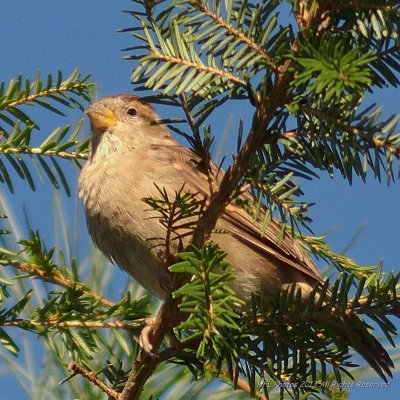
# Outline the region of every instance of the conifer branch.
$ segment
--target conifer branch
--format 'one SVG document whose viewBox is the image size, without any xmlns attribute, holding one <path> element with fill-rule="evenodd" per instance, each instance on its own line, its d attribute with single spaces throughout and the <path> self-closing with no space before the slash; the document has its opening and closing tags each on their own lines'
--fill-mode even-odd
<svg viewBox="0 0 400 400">
<path fill-rule="evenodd" d="M 235 29 L 232 25 L 225 21 L 222 17 L 215 14 L 199 0 L 195 0 L 194 2 L 198 9 L 217 23 L 224 29 L 228 32 L 233 36 L 239 39 L 242 43 L 255 51 L 262 56 L 275 71 L 277 67 L 271 56 L 267 53 L 260 47 L 252 39 L 245 35 L 245 33 Z"/>
<path fill-rule="evenodd" d="M 180 65 L 186 66 L 195 70 L 199 72 L 203 72 L 212 74 L 212 75 L 220 77 L 235 84 L 237 84 L 246 87 L 247 82 L 243 80 L 228 72 L 221 69 L 190 61 L 180 58 L 165 54 L 162 54 L 151 49 L 150 54 L 151 56 L 157 59 L 171 64 Z"/>
<path fill-rule="evenodd" d="M 67 92 L 82 91 L 87 90 L 88 86 L 87 84 L 80 82 L 75 82 L 70 85 L 62 85 L 58 87 L 51 88 L 44 90 L 38 92 L 33 94 L 22 97 L 20 99 L 10 102 L 5 105 L 4 109 L 6 109 L 30 102 L 42 97 L 47 97 L 52 94 L 57 93 Z"/>
<path fill-rule="evenodd" d="M 72 372 L 73 376 L 78 375 L 82 376 L 93 384 L 101 389 L 108 396 L 109 400 L 115 400 L 119 399 L 119 393 L 111 388 L 98 378 L 97 374 L 82 367 L 77 363 L 70 363 L 67 367 L 68 371 Z"/>
<path fill-rule="evenodd" d="M 24 329 L 45 328 L 55 328 L 59 329 L 76 328 L 91 328 L 95 329 L 99 328 L 112 329 L 135 330 L 144 323 L 144 319 L 137 319 L 134 323 L 116 320 L 112 321 L 99 321 L 81 320 L 59 321 L 40 321 L 21 319 L 0 321 L 0 326 L 9 327 L 16 327 Z"/>
<path fill-rule="evenodd" d="M 28 274 L 28 275 L 37 277 L 46 282 L 52 283 L 59 286 L 72 289 L 77 288 L 83 289 L 86 294 L 94 299 L 104 306 L 108 307 L 112 307 L 114 303 L 107 299 L 90 290 L 87 286 L 80 282 L 76 282 L 64 276 L 61 270 L 53 268 L 51 272 L 47 271 L 39 266 L 38 265 L 21 262 L 15 259 L 10 258 L 7 260 L 7 264 L 12 266 L 17 269 Z"/>
<path fill-rule="evenodd" d="M 58 157 L 66 159 L 72 159 L 83 160 L 87 159 L 87 152 L 79 152 L 71 151 L 73 152 L 65 151 L 51 150 L 47 150 L 43 151 L 40 147 L 34 147 L 30 148 L 26 147 L 9 147 L 3 148 L 0 143 L 0 153 L 5 154 L 26 154 L 46 156 L 53 157 L 57 156 Z"/>
<path fill-rule="evenodd" d="M 348 125 L 339 120 L 331 118 L 331 121 L 335 123 L 337 127 L 341 130 L 350 134 L 358 137 L 364 141 L 370 144 L 370 148 L 382 149 L 391 154 L 397 158 L 400 158 L 400 146 L 395 146 L 391 144 L 384 138 L 379 138 L 367 135 L 368 134 L 363 133 L 362 129 Z M 289 139 L 298 137 L 307 139 L 311 141 L 314 140 L 319 140 L 320 136 L 316 133 L 309 132 L 301 133 L 296 130 L 292 130 L 280 134 L 281 138 Z M 334 139 L 328 136 L 324 136 L 324 141 L 333 141 Z M 314 112 L 316 115 L 317 113 L 322 114 L 316 110 Z"/>
<path fill-rule="evenodd" d="M 138 400 L 141 392 L 142 392 L 144 385 L 155 370 L 158 365 L 162 360 L 157 355 L 160 346 L 166 335 L 172 332 L 173 327 L 177 325 L 178 322 L 176 318 L 179 313 L 177 309 L 177 301 L 171 297 L 168 297 L 162 305 L 158 313 L 151 326 L 151 352 L 147 349 L 141 348 L 139 354 L 136 358 L 134 365 L 129 375 L 128 379 L 118 400 Z"/>
<path fill-rule="evenodd" d="M 259 97 L 254 99 L 256 110 L 253 119 L 253 125 L 242 148 L 237 154 L 233 163 L 227 170 L 220 184 L 219 188 L 213 195 L 208 206 L 199 222 L 198 227 L 194 233 L 193 242 L 196 246 L 200 247 L 204 242 L 204 238 L 208 236 L 213 228 L 219 216 L 230 200 L 230 196 L 236 189 L 240 180 L 245 174 L 250 164 L 250 160 L 262 143 L 265 137 L 267 126 L 273 118 L 278 109 L 285 104 L 294 75 L 292 68 L 293 60 L 287 59 L 283 65 L 279 67 L 276 80 L 270 91 L 267 105 L 266 100 Z M 300 1 L 300 12 L 297 19 L 302 29 L 313 27 L 315 23 L 319 21 L 320 16 L 324 12 L 324 8 L 317 2 L 313 2 L 309 5 Z M 293 53 L 297 53 L 299 49 L 298 41 L 294 41 L 292 48 Z"/>
</svg>

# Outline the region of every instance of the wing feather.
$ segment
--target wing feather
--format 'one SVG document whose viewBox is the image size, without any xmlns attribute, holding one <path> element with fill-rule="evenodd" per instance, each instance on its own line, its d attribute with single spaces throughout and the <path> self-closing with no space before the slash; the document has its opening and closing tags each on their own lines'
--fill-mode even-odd
<svg viewBox="0 0 400 400">
<path fill-rule="evenodd" d="M 302 247 L 300 241 L 287 234 L 282 237 L 281 232 L 281 228 L 277 222 L 273 220 L 270 221 L 263 235 L 261 235 L 261 226 L 241 207 L 230 203 L 226 208 L 224 212 L 220 217 L 218 225 L 228 229 L 230 234 L 235 238 L 261 255 L 269 259 L 274 258 L 285 264 L 298 270 L 315 280 L 321 282 L 322 278 L 317 268 L 307 253 Z M 206 175 L 201 167 L 201 161 L 199 157 L 190 150 L 176 144 L 168 146 L 168 151 L 165 153 L 165 145 L 162 152 L 160 147 L 158 154 L 163 154 L 179 168 L 181 172 L 181 177 L 185 183 L 186 190 L 192 193 L 198 193 L 202 196 L 209 196 L 209 186 Z M 215 179 L 218 183 L 222 180 L 223 172 L 216 165 L 212 163 L 211 168 Z M 243 200 L 248 200 L 252 198 L 249 195 L 245 194 L 241 196 Z M 157 145 L 154 145 L 157 151 Z"/>
</svg>

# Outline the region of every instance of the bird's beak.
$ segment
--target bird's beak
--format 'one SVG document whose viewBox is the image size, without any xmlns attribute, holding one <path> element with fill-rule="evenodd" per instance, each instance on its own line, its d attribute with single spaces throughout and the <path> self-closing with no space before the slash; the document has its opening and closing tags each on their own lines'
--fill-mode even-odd
<svg viewBox="0 0 400 400">
<path fill-rule="evenodd" d="M 113 111 L 101 104 L 94 104 L 87 109 L 85 113 L 87 114 L 90 119 L 92 126 L 97 130 L 103 132 L 107 130 L 108 128 L 112 127 L 116 124 L 117 120 L 115 113 Z"/>
</svg>

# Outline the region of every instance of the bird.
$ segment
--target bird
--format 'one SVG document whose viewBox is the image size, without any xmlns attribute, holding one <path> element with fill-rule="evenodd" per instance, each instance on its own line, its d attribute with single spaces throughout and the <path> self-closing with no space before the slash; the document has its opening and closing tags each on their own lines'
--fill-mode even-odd
<svg viewBox="0 0 400 400">
<path fill-rule="evenodd" d="M 166 237 L 166 227 L 155 217 L 151 217 L 151 211 L 143 199 L 157 195 L 157 188 L 162 188 L 172 199 L 181 188 L 188 193 L 206 198 L 211 195 L 207 172 L 202 166 L 203 160 L 191 150 L 177 143 L 165 125 L 158 123 L 160 119 L 150 104 L 137 96 L 129 94 L 118 94 L 105 97 L 93 103 L 86 111 L 91 123 L 92 130 L 88 158 L 79 175 L 79 195 L 84 207 L 88 229 L 94 243 L 111 261 L 127 272 L 142 286 L 161 299 L 165 299 L 168 293 L 167 275 L 165 271 L 165 250 L 160 243 L 155 245 L 154 238 Z M 322 285 L 323 280 L 317 267 L 298 239 L 287 233 L 282 236 L 280 223 L 272 219 L 262 235 L 260 224 L 239 204 L 232 203 L 227 205 L 219 217 L 209 239 L 217 244 L 226 254 L 226 259 L 232 267 L 235 278 L 232 285 L 238 297 L 249 303 L 254 294 L 269 305 L 282 289 L 293 287 L 300 290 L 302 297 L 306 299 L 315 286 Z M 385 349 L 371 334 L 354 342 L 349 336 L 350 343 L 385 380 L 385 374 L 391 375 L 390 368 L 393 364 Z M 217 182 L 223 171 L 211 162 L 211 169 Z M 179 242 L 171 242 L 172 252 L 179 252 Z M 190 243 L 190 236 L 182 238 L 184 248 Z M 238 198 L 249 199 L 244 192 Z"/>
</svg>

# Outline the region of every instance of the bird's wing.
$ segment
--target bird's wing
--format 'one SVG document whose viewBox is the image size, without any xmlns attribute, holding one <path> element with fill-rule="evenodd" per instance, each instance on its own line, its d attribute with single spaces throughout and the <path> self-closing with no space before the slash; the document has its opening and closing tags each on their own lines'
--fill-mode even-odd
<svg viewBox="0 0 400 400">
<path fill-rule="evenodd" d="M 298 270 L 317 281 L 321 283 L 322 279 L 317 268 L 307 253 L 302 247 L 300 241 L 285 233 L 282 238 L 281 231 L 281 226 L 275 221 L 271 219 L 262 235 L 261 230 L 261 226 L 248 215 L 241 207 L 233 205 L 228 205 L 220 218 L 229 228 L 231 235 L 264 257 L 276 259 L 285 264 Z"/>
<path fill-rule="evenodd" d="M 263 234 L 261 234 L 261 227 L 242 207 L 233 204 L 229 204 L 219 219 L 219 225 L 228 229 L 230 234 L 238 240 L 263 256 L 276 259 L 298 270 L 317 281 L 321 283 L 322 279 L 317 268 L 298 240 L 285 233 L 282 238 L 280 225 L 274 220 L 270 221 Z M 190 150 L 177 144 L 168 146 L 167 151 L 164 145 L 158 149 L 154 148 L 162 158 L 162 155 L 174 163 L 176 168 L 180 170 L 182 180 L 184 181 L 186 190 L 192 193 L 197 193 L 203 196 L 209 196 L 209 184 L 207 180 L 207 176 L 200 166 L 200 158 Z M 212 173 L 216 181 L 220 182 L 225 172 L 212 163 L 211 165 Z M 246 193 L 242 195 L 243 200 L 252 200 L 251 196 Z"/>
</svg>

